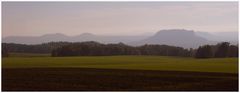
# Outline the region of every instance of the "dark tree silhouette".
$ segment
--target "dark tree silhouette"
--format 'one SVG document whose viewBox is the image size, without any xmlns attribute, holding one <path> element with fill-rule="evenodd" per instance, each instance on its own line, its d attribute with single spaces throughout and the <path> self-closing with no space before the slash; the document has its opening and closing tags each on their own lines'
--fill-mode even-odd
<svg viewBox="0 0 240 93">
<path fill-rule="evenodd" d="M 10 43 L 1 43 L 3 44 L 7 47 L 8 51 L 8 52 L 12 53 L 10 52 L 19 53 L 51 53 L 52 50 L 66 45 L 71 44 L 68 42 L 51 42 L 47 43 L 32 45 L 20 44 Z"/>
<path fill-rule="evenodd" d="M 196 54 L 195 55 L 196 58 L 209 58 L 213 57 L 213 54 L 212 49 L 210 45 L 206 45 L 204 46 L 200 46 L 197 50 Z"/>
<path fill-rule="evenodd" d="M 171 56 L 190 56 L 190 52 L 186 49 L 179 47 L 170 46 L 164 45 L 147 45 L 136 47 L 129 46 L 122 43 L 114 44 L 101 44 L 96 42 L 90 41 L 92 42 L 88 42 L 74 43 L 58 48 L 52 51 L 52 56 L 100 56 L 119 55 L 152 55 Z"/>
<path fill-rule="evenodd" d="M 228 55 L 227 53 L 228 57 L 238 57 L 238 46 L 230 45 L 228 49 Z"/>
<path fill-rule="evenodd" d="M 223 57 L 238 57 L 238 46 L 236 45 L 231 45 L 227 42 L 220 43 L 216 45 L 210 45 L 202 46 L 197 49 L 185 49 L 181 47 L 180 47 L 165 45 L 148 44 L 140 46 L 136 46 L 136 47 L 125 45 L 124 43 L 112 44 L 102 44 L 97 42 L 91 41 L 87 41 L 89 42 L 77 42 L 73 43 L 69 42 L 52 42 L 34 45 L 19 44 L 9 43 L 2 43 L 2 56 L 8 56 L 9 53 L 51 53 L 52 57 L 61 56 L 101 56 L 122 55 L 146 55 L 167 56 L 173 56 L 194 57 L 198 58 Z"/>
<path fill-rule="evenodd" d="M 215 53 L 215 57 L 220 58 L 227 57 L 228 53 L 228 49 L 230 44 L 231 43 L 225 42 L 218 44 L 218 47 Z"/>
<path fill-rule="evenodd" d="M 9 55 L 8 51 L 7 44 L 3 43 L 2 46 L 2 57 L 8 57 Z"/>
</svg>

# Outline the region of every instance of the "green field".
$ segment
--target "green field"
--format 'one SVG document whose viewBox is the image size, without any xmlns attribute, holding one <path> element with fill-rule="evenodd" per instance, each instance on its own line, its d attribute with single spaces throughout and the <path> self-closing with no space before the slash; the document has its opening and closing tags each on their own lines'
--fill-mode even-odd
<svg viewBox="0 0 240 93">
<path fill-rule="evenodd" d="M 115 69 L 124 69 L 145 70 L 151 70 L 172 71 L 187 71 L 208 72 L 212 72 L 233 73 L 238 73 L 238 58 L 217 58 L 205 59 L 201 59 L 178 57 L 153 56 L 97 56 L 93 57 L 13 57 L 3 58 L 2 61 L 2 67 L 5 68 L 50 68 L 48 67 L 55 68 L 94 68 Z"/>
</svg>

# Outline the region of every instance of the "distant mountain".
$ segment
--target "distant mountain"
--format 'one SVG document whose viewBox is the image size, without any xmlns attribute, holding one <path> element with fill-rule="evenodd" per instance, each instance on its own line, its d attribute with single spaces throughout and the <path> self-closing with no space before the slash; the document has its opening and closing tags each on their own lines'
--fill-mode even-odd
<svg viewBox="0 0 240 93">
<path fill-rule="evenodd" d="M 162 30 L 158 32 L 154 35 L 146 39 L 136 42 L 132 42 L 132 45 L 136 45 L 151 44 L 161 44 L 177 46 L 188 48 L 196 48 L 201 45 L 210 44 L 216 43 L 211 41 L 210 41 L 202 37 L 196 35 L 194 31 L 190 30 L 178 29 L 170 29 L 168 30 Z"/>
<path fill-rule="evenodd" d="M 97 35 L 90 33 L 84 33 L 79 35 L 73 36 L 67 36 L 63 34 L 58 33 L 54 34 L 48 34 L 40 36 L 35 37 L 25 36 L 15 36 L 7 37 L 2 39 L 2 42 L 7 43 L 31 44 L 39 44 L 54 41 L 59 41 L 76 42 L 91 41 L 95 41 L 101 43 L 117 43 L 121 42 L 130 45 L 135 46 L 147 44 L 160 44 L 177 46 L 187 48 L 196 48 L 200 46 L 200 45 L 211 44 L 215 44 L 219 42 L 226 41 L 230 42 L 233 44 L 238 44 L 238 34 L 234 33 L 215 33 L 215 34 L 204 32 L 195 32 L 191 30 L 177 29 L 169 29 L 167 30 L 161 30 L 158 32 L 150 36 L 149 35 L 133 36 L 111 36 Z"/>
<path fill-rule="evenodd" d="M 76 42 L 79 41 L 96 41 L 102 43 L 118 43 L 120 42 L 125 43 L 135 41 L 137 41 L 147 37 L 148 36 L 142 36 L 144 35 L 140 36 L 108 36 L 100 35 L 96 35 L 89 33 L 85 33 L 74 37 L 72 37 L 70 41 Z"/>
<path fill-rule="evenodd" d="M 57 33 L 55 34 L 48 34 L 41 36 L 34 37 L 32 36 L 13 36 L 7 37 L 2 39 L 2 42 L 7 43 L 12 43 L 27 44 L 39 44 L 47 42 L 56 41 L 60 41 L 64 40 L 64 41 L 69 38 L 69 37 L 63 34 Z"/>
<path fill-rule="evenodd" d="M 40 36 L 35 37 L 31 36 L 13 36 L 7 37 L 2 39 L 2 42 L 7 43 L 11 43 L 28 44 L 39 44 L 48 42 L 57 41 L 77 42 L 90 41 L 96 41 L 102 43 L 118 43 L 120 42 L 125 43 L 129 42 L 138 41 L 142 39 L 148 37 L 143 35 L 141 36 L 110 36 L 96 35 L 89 33 L 84 33 L 79 35 L 73 36 L 67 36 L 63 34 L 57 33 L 55 34 L 48 34 Z"/>
<path fill-rule="evenodd" d="M 196 36 L 197 35 L 201 37 L 205 38 L 212 41 L 220 42 L 225 41 L 230 42 L 234 44 L 237 44 L 238 42 L 238 32 L 237 31 L 235 32 L 214 32 L 210 33 L 206 32 L 196 32 Z"/>
</svg>

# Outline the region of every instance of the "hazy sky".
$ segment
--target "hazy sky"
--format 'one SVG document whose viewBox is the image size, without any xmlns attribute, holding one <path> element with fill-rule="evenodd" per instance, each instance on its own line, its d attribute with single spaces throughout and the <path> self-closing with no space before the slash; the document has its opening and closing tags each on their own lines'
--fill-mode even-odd
<svg viewBox="0 0 240 93">
<path fill-rule="evenodd" d="M 72 36 L 87 32 L 90 33 L 104 35 L 139 35 L 147 33 L 153 33 L 158 31 L 162 29 L 186 29 L 198 31 L 214 32 L 229 31 L 238 31 L 238 2 L 170 2 L 20 2 L 2 2 L 2 31 L 3 37 L 10 36 L 37 36 L 50 33 L 61 33 Z"/>
</svg>

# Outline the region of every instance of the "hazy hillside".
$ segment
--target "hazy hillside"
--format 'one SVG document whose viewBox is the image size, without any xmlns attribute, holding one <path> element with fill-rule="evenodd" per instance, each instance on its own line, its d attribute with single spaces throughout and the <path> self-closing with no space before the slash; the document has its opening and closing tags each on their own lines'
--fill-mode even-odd
<svg viewBox="0 0 240 93">
<path fill-rule="evenodd" d="M 96 41 L 102 43 L 117 43 L 121 42 L 125 43 L 135 41 L 137 41 L 147 37 L 148 36 L 141 35 L 143 36 L 108 36 L 100 35 L 96 35 L 89 33 L 84 33 L 82 34 L 77 36 L 71 37 L 68 41 L 74 42 L 85 41 Z"/>
<path fill-rule="evenodd" d="M 230 43 L 237 44 L 238 42 L 238 32 L 236 31 L 234 32 L 214 32 L 210 33 L 206 32 L 196 32 L 196 35 L 200 36 L 209 40 L 214 41 L 220 42 L 225 41 L 232 42 Z"/>
<path fill-rule="evenodd" d="M 5 43 L 12 43 L 29 44 L 39 44 L 54 41 L 62 41 L 75 42 L 92 41 L 96 41 L 102 43 L 117 43 L 121 42 L 125 43 L 130 42 L 141 40 L 145 38 L 147 38 L 148 37 L 143 35 L 141 36 L 108 36 L 96 35 L 89 33 L 84 33 L 79 35 L 73 36 L 67 36 L 63 34 L 57 33 L 55 34 L 48 34 L 41 36 L 36 37 L 28 36 L 12 36 L 4 38 L 3 39 L 2 41 Z"/>
<path fill-rule="evenodd" d="M 147 35 L 135 36 L 112 36 L 96 35 L 89 33 L 84 33 L 79 35 L 73 36 L 67 36 L 63 34 L 58 33 L 54 34 L 48 34 L 41 36 L 36 37 L 24 36 L 14 36 L 3 38 L 2 42 L 6 43 L 10 43 L 31 44 L 39 44 L 54 41 L 60 41 L 75 42 L 92 41 L 96 41 L 102 43 L 117 43 L 121 42 L 130 45 L 135 46 L 147 44 L 158 44 L 163 45 L 161 44 L 169 45 L 178 46 L 186 48 L 196 48 L 201 45 L 210 44 L 215 44 L 219 42 L 226 41 L 230 42 L 233 44 L 237 44 L 238 42 L 238 34 L 236 33 L 226 33 L 228 32 L 223 33 L 223 32 L 214 34 L 205 32 L 195 32 L 191 30 L 177 29 L 170 29 L 168 30 L 161 30 L 153 35 L 151 36 Z"/>
<path fill-rule="evenodd" d="M 2 39 L 2 42 L 7 43 L 12 43 L 27 44 L 40 44 L 45 42 L 56 41 L 67 41 L 67 40 L 69 37 L 63 34 L 57 33 L 55 34 L 48 34 L 36 37 L 30 36 L 13 36 L 7 37 Z"/>
<path fill-rule="evenodd" d="M 133 42 L 132 44 L 134 45 L 151 44 L 163 44 L 168 45 L 179 46 L 187 48 L 195 48 L 201 45 L 207 44 L 211 44 L 215 43 L 204 38 L 197 36 L 194 31 L 190 30 L 178 29 L 171 29 L 169 30 L 162 30 L 158 32 L 154 35 L 148 38 L 137 42 Z"/>
</svg>

